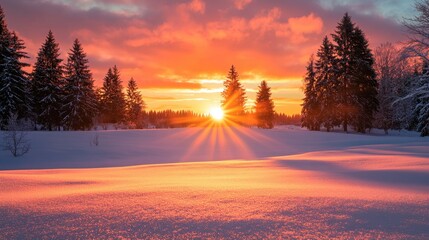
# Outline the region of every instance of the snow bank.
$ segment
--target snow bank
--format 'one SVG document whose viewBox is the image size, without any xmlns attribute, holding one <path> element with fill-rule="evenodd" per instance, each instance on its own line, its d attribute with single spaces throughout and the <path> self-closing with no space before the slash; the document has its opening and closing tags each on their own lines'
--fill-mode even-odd
<svg viewBox="0 0 429 240">
<path fill-rule="evenodd" d="M 226 128 L 228 127 L 149 130 L 100 131 L 82 132 L 30 132 L 28 136 L 31 142 L 31 151 L 22 157 L 14 158 L 7 151 L 0 151 L 0 169 L 35 169 L 58 168 L 84 168 L 105 167 L 182 162 L 209 161 L 237 159 L 261 159 L 269 157 L 290 155 L 323 150 L 338 150 L 349 149 L 368 145 L 383 148 L 403 149 L 410 146 L 422 148 L 418 153 L 423 156 L 429 156 L 429 138 L 419 138 L 417 133 L 402 136 L 368 135 L 316 132 L 307 131 L 293 126 L 284 126 L 284 127 L 268 130 L 248 128 Z M 99 139 L 99 146 L 94 146 L 93 140 L 97 134 Z"/>
</svg>

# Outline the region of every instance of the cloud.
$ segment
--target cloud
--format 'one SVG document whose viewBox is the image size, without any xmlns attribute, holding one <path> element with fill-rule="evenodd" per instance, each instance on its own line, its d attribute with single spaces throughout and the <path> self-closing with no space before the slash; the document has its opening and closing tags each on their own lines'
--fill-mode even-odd
<svg viewBox="0 0 429 240">
<path fill-rule="evenodd" d="M 192 0 L 189 4 L 188 2 L 188 6 L 190 10 L 195 12 L 198 13 L 203 14 L 205 11 L 205 3 L 203 1 L 199 0 Z"/>
<path fill-rule="evenodd" d="M 127 16 L 131 16 L 138 15 L 142 14 L 143 9 L 129 1 L 122 1 L 112 2 L 100 0 L 44 0 L 47 2 L 54 4 L 61 5 L 77 9 L 86 11 L 97 10 L 104 11 L 116 14 Z"/>
<path fill-rule="evenodd" d="M 244 9 L 246 6 L 247 5 L 251 3 L 253 1 L 251 0 L 234 0 L 234 4 L 237 9 L 240 10 Z"/>
<path fill-rule="evenodd" d="M 379 0 L 375 1 L 371 0 L 362 0 L 358 1 L 348 0 L 318 0 L 319 4 L 324 8 L 329 10 L 333 10 L 339 7 L 346 7 L 354 12 L 359 13 L 365 15 L 377 15 L 391 19 L 398 22 L 402 21 L 402 17 L 406 17 L 409 18 L 415 14 L 414 5 L 410 1 L 396 0 Z M 398 16 L 400 12 L 401 17 Z"/>
</svg>

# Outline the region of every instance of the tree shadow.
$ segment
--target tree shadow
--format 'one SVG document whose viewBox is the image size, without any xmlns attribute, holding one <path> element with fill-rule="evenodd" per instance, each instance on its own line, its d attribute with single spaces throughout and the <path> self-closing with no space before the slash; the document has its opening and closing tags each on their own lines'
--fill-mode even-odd
<svg viewBox="0 0 429 240">
<path fill-rule="evenodd" d="M 319 172 L 322 173 L 327 174 L 335 178 L 342 178 L 346 179 L 370 182 L 387 185 L 403 186 L 429 187 L 429 172 L 416 171 L 410 170 L 391 170 L 387 169 L 375 170 L 364 170 L 348 168 L 334 162 L 330 162 L 315 160 L 276 160 L 275 164 L 282 167 L 298 170 Z"/>
</svg>

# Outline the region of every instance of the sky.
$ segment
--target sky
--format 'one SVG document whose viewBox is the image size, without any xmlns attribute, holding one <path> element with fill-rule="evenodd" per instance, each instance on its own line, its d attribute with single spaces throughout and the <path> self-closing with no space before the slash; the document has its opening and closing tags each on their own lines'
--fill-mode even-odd
<svg viewBox="0 0 429 240">
<path fill-rule="evenodd" d="M 148 110 L 181 109 L 205 113 L 220 105 L 223 83 L 230 67 L 234 64 L 240 75 L 240 80 L 246 90 L 248 100 L 246 105 L 250 110 L 253 106 L 258 86 L 262 80 L 266 80 L 271 88 L 276 111 L 289 114 L 299 113 L 303 95 L 302 88 L 306 65 L 312 53 L 316 52 L 325 36 L 331 34 L 346 11 L 366 34 L 372 49 L 387 41 L 394 43 L 406 41 L 406 33 L 402 25 L 403 20 L 415 15 L 413 1 L 405 0 L 266 0 L 62 0 L 2 0 L 1 5 L 6 15 L 8 26 L 24 40 L 30 57 L 29 63 L 34 63 L 37 53 L 50 29 L 59 43 L 63 59 L 65 60 L 75 38 L 79 38 L 88 56 L 96 87 L 100 87 L 109 67 L 116 65 L 120 71 L 124 87 L 131 76 L 136 80 Z"/>
</svg>

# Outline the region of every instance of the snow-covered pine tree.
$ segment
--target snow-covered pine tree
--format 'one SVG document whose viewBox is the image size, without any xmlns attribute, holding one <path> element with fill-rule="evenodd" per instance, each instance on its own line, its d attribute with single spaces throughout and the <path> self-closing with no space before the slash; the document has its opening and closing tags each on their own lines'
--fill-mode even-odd
<svg viewBox="0 0 429 240">
<path fill-rule="evenodd" d="M 337 62 L 334 53 L 334 47 L 326 35 L 317 54 L 317 59 L 315 63 L 315 88 L 314 90 L 317 97 L 317 102 L 320 107 L 320 111 L 317 117 L 317 121 L 322 124 L 329 131 L 335 126 L 340 125 L 340 113 L 338 112 L 339 92 L 339 82 L 337 79 L 337 71 L 338 73 Z"/>
<path fill-rule="evenodd" d="M 6 128 L 8 119 L 13 115 L 17 115 L 18 119 L 29 118 L 31 115 L 31 98 L 29 92 L 29 85 L 28 74 L 22 69 L 29 65 L 21 61 L 29 56 L 23 51 L 25 47 L 23 42 L 15 33 L 8 30 L 4 13 L 0 6 L 0 128 Z"/>
<path fill-rule="evenodd" d="M 141 94 L 138 91 L 138 89 L 136 81 L 132 78 L 131 78 L 128 83 L 126 97 L 126 101 L 127 117 L 130 122 L 134 124 L 137 128 L 141 128 L 142 126 L 142 122 L 143 111 L 145 107 L 145 103 L 142 98 Z"/>
<path fill-rule="evenodd" d="M 126 117 L 125 114 L 126 109 L 125 96 L 123 92 L 122 82 L 120 79 L 120 75 L 116 65 L 112 68 L 109 68 L 108 72 L 104 79 L 102 90 L 102 114 L 103 122 L 108 123 L 120 123 L 124 121 Z"/>
<path fill-rule="evenodd" d="M 429 74 L 427 73 L 418 77 L 416 83 L 416 87 L 412 90 L 411 96 L 417 98 L 417 103 L 413 111 L 413 115 L 416 117 L 417 123 L 416 129 L 421 133 L 421 136 L 429 136 Z"/>
<path fill-rule="evenodd" d="M 377 91 L 377 83 L 375 79 L 375 72 L 373 68 L 373 57 L 368 45 L 367 41 L 362 30 L 355 26 L 347 12 L 338 25 L 335 32 L 332 36 L 335 43 L 334 47 L 338 62 L 338 79 L 340 84 L 339 89 L 339 101 L 338 110 L 342 113 L 340 118 L 344 131 L 348 131 L 348 125 L 352 124 L 357 131 L 364 132 L 366 128 L 370 128 L 373 117 L 373 113 L 376 111 L 378 104 L 376 97 Z"/>
<path fill-rule="evenodd" d="M 429 63 L 429 0 L 419 1 L 416 4 L 416 8 L 418 15 L 404 23 L 407 28 L 410 36 L 407 48 L 407 52 L 419 57 L 423 59 L 424 65 L 423 73 L 419 74 L 415 77 L 409 94 L 402 99 L 414 99 L 413 103 L 415 103 L 413 107 L 412 117 L 416 122 L 416 129 L 421 132 L 421 136 L 429 136 L 429 71 L 428 69 Z"/>
<path fill-rule="evenodd" d="M 32 75 L 32 90 L 34 101 L 33 109 L 36 116 L 36 123 L 41 124 L 43 128 L 50 131 L 61 126 L 61 120 L 60 111 L 63 104 L 63 72 L 62 59 L 60 58 L 59 45 L 56 41 L 52 32 L 50 30 L 45 41 L 39 51 Z"/>
<path fill-rule="evenodd" d="M 239 80 L 239 75 L 233 64 L 229 71 L 227 78 L 224 82 L 224 89 L 221 95 L 223 99 L 222 102 L 222 107 L 225 112 L 226 117 L 234 120 L 245 114 L 245 106 L 246 100 L 245 91 Z"/>
<path fill-rule="evenodd" d="M 315 83 L 314 58 L 312 54 L 307 67 L 306 75 L 304 79 L 304 83 L 305 87 L 304 92 L 305 98 L 304 96 L 301 113 L 301 117 L 302 127 L 306 127 L 310 130 L 320 130 L 320 124 L 321 126 L 320 120 L 318 117 L 320 114 L 320 104 L 318 100 L 317 92 L 315 88 Z"/>
<path fill-rule="evenodd" d="M 273 126 L 274 114 L 275 114 L 274 109 L 274 103 L 271 97 L 271 91 L 266 82 L 267 81 L 262 81 L 259 87 L 258 86 L 259 89 L 257 93 L 255 112 L 257 120 L 257 126 L 260 128 L 266 128 L 271 129 L 274 125 Z"/>
<path fill-rule="evenodd" d="M 69 130 L 84 130 L 88 129 L 93 125 L 93 121 L 96 114 L 97 108 L 96 96 L 95 95 L 92 76 L 88 64 L 88 60 L 78 39 L 76 39 L 70 52 L 65 67 L 65 73 L 64 96 L 63 102 L 64 104 L 61 109 L 62 120 L 65 128 Z"/>
</svg>

